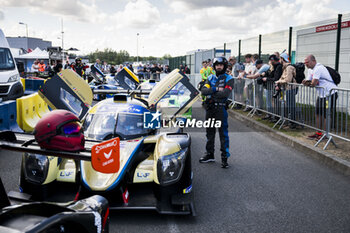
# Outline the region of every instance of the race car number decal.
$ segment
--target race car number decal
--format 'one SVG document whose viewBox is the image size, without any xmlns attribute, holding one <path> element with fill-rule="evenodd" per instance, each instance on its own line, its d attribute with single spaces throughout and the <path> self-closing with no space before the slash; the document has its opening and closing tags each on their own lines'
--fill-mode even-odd
<svg viewBox="0 0 350 233">
<path fill-rule="evenodd" d="M 104 173 L 115 173 L 119 171 L 120 165 L 120 139 L 118 138 L 114 138 L 96 145 L 92 146 L 91 151 L 91 157 L 92 167 L 97 171 Z"/>
</svg>

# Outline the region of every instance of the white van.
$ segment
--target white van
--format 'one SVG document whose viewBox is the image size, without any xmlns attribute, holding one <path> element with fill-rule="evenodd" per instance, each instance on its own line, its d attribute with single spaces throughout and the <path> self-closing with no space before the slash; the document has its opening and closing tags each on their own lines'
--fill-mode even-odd
<svg viewBox="0 0 350 233">
<path fill-rule="evenodd" d="M 5 36 L 2 30 L 0 28 L 0 99 L 2 100 L 15 99 L 23 95 L 23 88 L 18 71 L 16 65 L 15 61 L 11 53 L 9 45 Z"/>
</svg>

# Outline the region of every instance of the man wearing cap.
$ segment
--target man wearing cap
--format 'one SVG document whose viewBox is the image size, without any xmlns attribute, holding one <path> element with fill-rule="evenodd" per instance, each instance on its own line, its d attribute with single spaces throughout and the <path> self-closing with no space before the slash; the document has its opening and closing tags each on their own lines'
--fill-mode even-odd
<svg viewBox="0 0 350 233">
<path fill-rule="evenodd" d="M 246 78 L 249 79 L 257 79 L 257 84 L 255 87 L 256 98 L 255 98 L 257 105 L 258 108 L 263 108 L 263 86 L 260 84 L 263 84 L 262 77 L 264 77 L 267 73 L 270 68 L 270 66 L 266 64 L 263 64 L 263 62 L 261 59 L 257 59 L 255 62 L 255 66 L 257 70 L 258 71 L 254 74 L 246 75 Z"/>
<path fill-rule="evenodd" d="M 266 103 L 267 111 L 272 113 L 273 109 L 272 93 L 274 92 L 274 82 L 278 81 L 279 80 L 281 76 L 283 71 L 282 68 L 282 64 L 280 63 L 280 59 L 276 56 L 278 55 L 272 54 L 274 55 L 270 55 L 269 60 L 270 64 L 271 64 L 268 76 L 263 78 L 264 85 L 266 89 L 265 88 Z M 267 115 L 262 119 L 271 119 L 272 122 L 276 122 L 277 120 L 274 116 L 268 115 Z"/>
<path fill-rule="evenodd" d="M 286 85 L 289 83 L 296 83 L 295 76 L 296 78 L 296 71 L 295 67 L 290 64 L 289 60 L 289 56 L 287 53 L 283 53 L 281 54 L 280 55 L 280 60 L 282 65 L 282 69 L 283 71 L 281 76 L 279 80 L 277 82 L 276 80 L 277 87 L 276 85 L 276 90 L 281 90 L 279 89 L 284 88 L 286 91 L 286 100 L 288 116 L 286 116 L 292 120 L 295 120 L 296 112 L 296 107 L 295 96 L 297 92 L 296 86 Z M 294 122 L 290 122 L 289 126 L 292 130 L 296 128 L 296 124 Z"/>
</svg>

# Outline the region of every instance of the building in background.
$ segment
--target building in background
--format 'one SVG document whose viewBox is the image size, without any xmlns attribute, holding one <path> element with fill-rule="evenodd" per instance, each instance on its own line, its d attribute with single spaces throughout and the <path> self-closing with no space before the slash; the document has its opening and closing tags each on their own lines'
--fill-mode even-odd
<svg viewBox="0 0 350 233">
<path fill-rule="evenodd" d="M 318 62 L 331 67 L 335 67 L 336 38 L 337 32 L 337 18 L 335 18 L 298 26 L 293 26 L 291 45 L 291 59 L 292 63 L 299 62 L 303 62 L 305 57 L 309 54 L 314 54 Z M 259 54 L 259 34 L 253 37 L 242 39 L 239 48 L 239 40 L 232 42 L 226 43 L 226 46 L 222 45 L 211 49 L 203 49 L 190 51 L 184 56 L 173 57 L 169 59 L 169 63 L 172 69 L 177 68 L 182 64 L 186 64 L 190 65 L 192 74 L 198 74 L 202 66 L 202 60 L 212 59 L 216 56 L 221 56 L 225 48 L 226 57 L 230 55 L 234 55 L 238 61 L 243 62 L 245 54 Z M 340 48 L 339 67 L 339 72 L 341 76 L 341 82 L 339 87 L 344 88 L 350 88 L 350 14 L 343 14 L 342 19 L 342 24 Z M 281 53 L 289 49 L 289 29 L 261 35 L 260 54 L 264 62 L 268 62 L 268 57 L 275 52 Z"/>
<path fill-rule="evenodd" d="M 40 38 L 28 37 L 7 37 L 7 40 L 11 48 L 13 48 L 24 49 L 28 51 L 29 49 L 32 50 L 39 48 L 42 50 L 47 50 L 48 47 L 52 47 L 52 42 L 50 41 L 46 41 Z"/>
<path fill-rule="evenodd" d="M 335 64 L 337 29 L 337 23 L 335 19 L 335 23 L 327 24 L 320 25 L 297 31 L 296 59 L 298 61 L 302 61 L 307 55 L 312 54 L 317 58 L 317 62 L 334 68 Z M 338 87 L 350 89 L 350 19 L 342 22 L 341 38 L 340 45 L 339 68 L 339 72 L 341 75 L 341 82 Z"/>
</svg>

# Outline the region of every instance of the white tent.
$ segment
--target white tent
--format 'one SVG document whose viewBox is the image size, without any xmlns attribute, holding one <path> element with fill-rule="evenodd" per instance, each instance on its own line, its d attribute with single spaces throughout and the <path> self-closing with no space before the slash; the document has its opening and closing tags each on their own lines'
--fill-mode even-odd
<svg viewBox="0 0 350 233">
<path fill-rule="evenodd" d="M 24 59 L 49 59 L 49 54 L 48 52 L 44 50 L 39 50 L 41 49 L 37 48 L 35 49 L 31 52 L 26 54 L 21 55 L 17 58 Z"/>
</svg>

